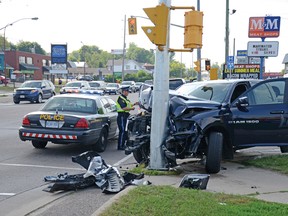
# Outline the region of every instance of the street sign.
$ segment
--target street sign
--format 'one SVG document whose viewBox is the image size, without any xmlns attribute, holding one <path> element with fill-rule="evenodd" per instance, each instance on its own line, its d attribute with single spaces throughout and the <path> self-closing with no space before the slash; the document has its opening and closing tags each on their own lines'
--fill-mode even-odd
<svg viewBox="0 0 288 216">
<path fill-rule="evenodd" d="M 232 70 L 234 69 L 234 56 L 227 56 L 227 69 Z"/>
<path fill-rule="evenodd" d="M 255 42 L 252 41 L 248 42 L 248 49 L 247 47 L 248 52 L 248 56 L 265 57 L 274 57 L 278 56 L 278 52 L 279 42 L 277 41 L 265 41 L 261 42 L 259 41 Z"/>
<path fill-rule="evenodd" d="M 124 54 L 123 53 L 123 51 L 125 50 L 121 49 L 112 49 L 111 52 L 111 54 L 118 55 Z"/>
<path fill-rule="evenodd" d="M 265 17 L 250 17 L 249 20 L 249 28 L 248 37 L 259 37 L 263 38 L 268 37 L 278 37 L 280 33 L 280 16 L 267 16 Z"/>
</svg>

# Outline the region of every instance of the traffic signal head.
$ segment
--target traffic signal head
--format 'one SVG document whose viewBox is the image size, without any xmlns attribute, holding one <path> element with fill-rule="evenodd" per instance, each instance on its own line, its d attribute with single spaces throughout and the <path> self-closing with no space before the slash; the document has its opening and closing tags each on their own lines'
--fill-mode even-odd
<svg viewBox="0 0 288 216">
<path fill-rule="evenodd" d="M 202 48 L 202 39 L 203 19 L 203 12 L 192 10 L 194 11 L 185 12 L 185 22 L 184 41 L 184 48 Z"/>
<path fill-rule="evenodd" d="M 205 70 L 210 71 L 211 67 L 210 62 L 210 60 L 205 60 Z"/>
<path fill-rule="evenodd" d="M 137 34 L 137 27 L 136 18 L 128 18 L 128 23 L 129 35 L 136 34 Z"/>
<path fill-rule="evenodd" d="M 201 64 L 200 66 L 200 60 L 198 60 L 194 62 L 195 65 L 194 70 L 198 72 L 201 72 L 200 68 Z"/>
<path fill-rule="evenodd" d="M 166 44 L 167 33 L 168 25 L 168 21 L 169 9 L 163 2 L 162 4 L 157 6 L 153 8 L 144 8 L 144 10 L 147 15 L 153 23 L 156 26 L 152 26 L 142 27 L 143 30 L 150 40 L 150 41 L 156 45 L 161 46 L 165 46 Z"/>
</svg>

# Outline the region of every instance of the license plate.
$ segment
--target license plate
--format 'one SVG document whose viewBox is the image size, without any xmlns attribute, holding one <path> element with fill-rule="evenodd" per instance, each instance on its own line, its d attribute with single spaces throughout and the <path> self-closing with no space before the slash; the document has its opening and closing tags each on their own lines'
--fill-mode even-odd
<svg viewBox="0 0 288 216">
<path fill-rule="evenodd" d="M 57 121 L 46 121 L 46 128 L 59 128 L 59 122 Z"/>
<path fill-rule="evenodd" d="M 25 95 L 20 95 L 20 98 L 25 98 Z"/>
</svg>

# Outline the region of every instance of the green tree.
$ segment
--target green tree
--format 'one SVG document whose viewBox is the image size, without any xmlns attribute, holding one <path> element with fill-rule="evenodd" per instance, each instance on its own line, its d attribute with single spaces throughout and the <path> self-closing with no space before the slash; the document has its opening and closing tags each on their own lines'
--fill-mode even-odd
<svg viewBox="0 0 288 216">
<path fill-rule="evenodd" d="M 155 62 L 155 58 L 154 51 L 152 50 L 145 50 L 144 48 L 140 48 L 134 43 L 130 43 L 126 55 L 126 59 L 129 59 L 134 60 L 140 63 L 148 63 L 153 64 Z"/>
<path fill-rule="evenodd" d="M 186 73 L 185 64 L 181 63 L 177 61 L 171 61 L 170 64 L 170 76 L 171 78 L 176 77 L 186 77 Z"/>
<path fill-rule="evenodd" d="M 38 54 L 46 55 L 46 51 L 43 49 L 42 48 L 37 42 L 21 41 L 20 42 L 16 44 L 16 49 L 19 51 L 29 52 L 30 53 L 34 53 L 34 52 Z"/>
<path fill-rule="evenodd" d="M 90 46 L 84 45 L 78 50 L 74 51 L 68 55 L 68 60 L 73 61 L 84 62 L 84 61 L 90 66 L 88 67 L 97 68 L 105 68 L 108 60 L 113 58 L 112 54 L 109 53 L 100 49 L 96 46 Z"/>
</svg>

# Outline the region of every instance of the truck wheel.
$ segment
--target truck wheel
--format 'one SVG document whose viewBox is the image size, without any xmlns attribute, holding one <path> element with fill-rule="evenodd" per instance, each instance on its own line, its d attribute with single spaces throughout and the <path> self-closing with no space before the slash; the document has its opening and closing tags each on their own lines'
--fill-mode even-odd
<svg viewBox="0 0 288 216">
<path fill-rule="evenodd" d="M 42 149 L 46 147 L 47 143 L 47 141 L 44 141 L 32 140 L 32 144 L 35 148 L 40 149 Z"/>
<path fill-rule="evenodd" d="M 95 148 L 94 149 L 98 152 L 104 152 L 106 149 L 108 141 L 108 133 L 106 128 L 103 128 L 100 134 L 100 136 L 95 146 L 94 146 Z"/>
<path fill-rule="evenodd" d="M 207 152 L 206 159 L 206 171 L 209 173 L 218 173 L 220 170 L 222 155 L 223 141 L 223 137 L 222 133 L 218 132 L 211 132 L 209 136 Z"/>
<path fill-rule="evenodd" d="M 149 162 L 150 154 L 150 146 L 145 144 L 141 146 L 141 147 L 134 151 L 133 152 L 134 159 L 138 162 L 136 163 L 147 163 Z"/>
<path fill-rule="evenodd" d="M 288 151 L 288 146 L 280 146 L 281 153 L 287 153 Z"/>
</svg>

